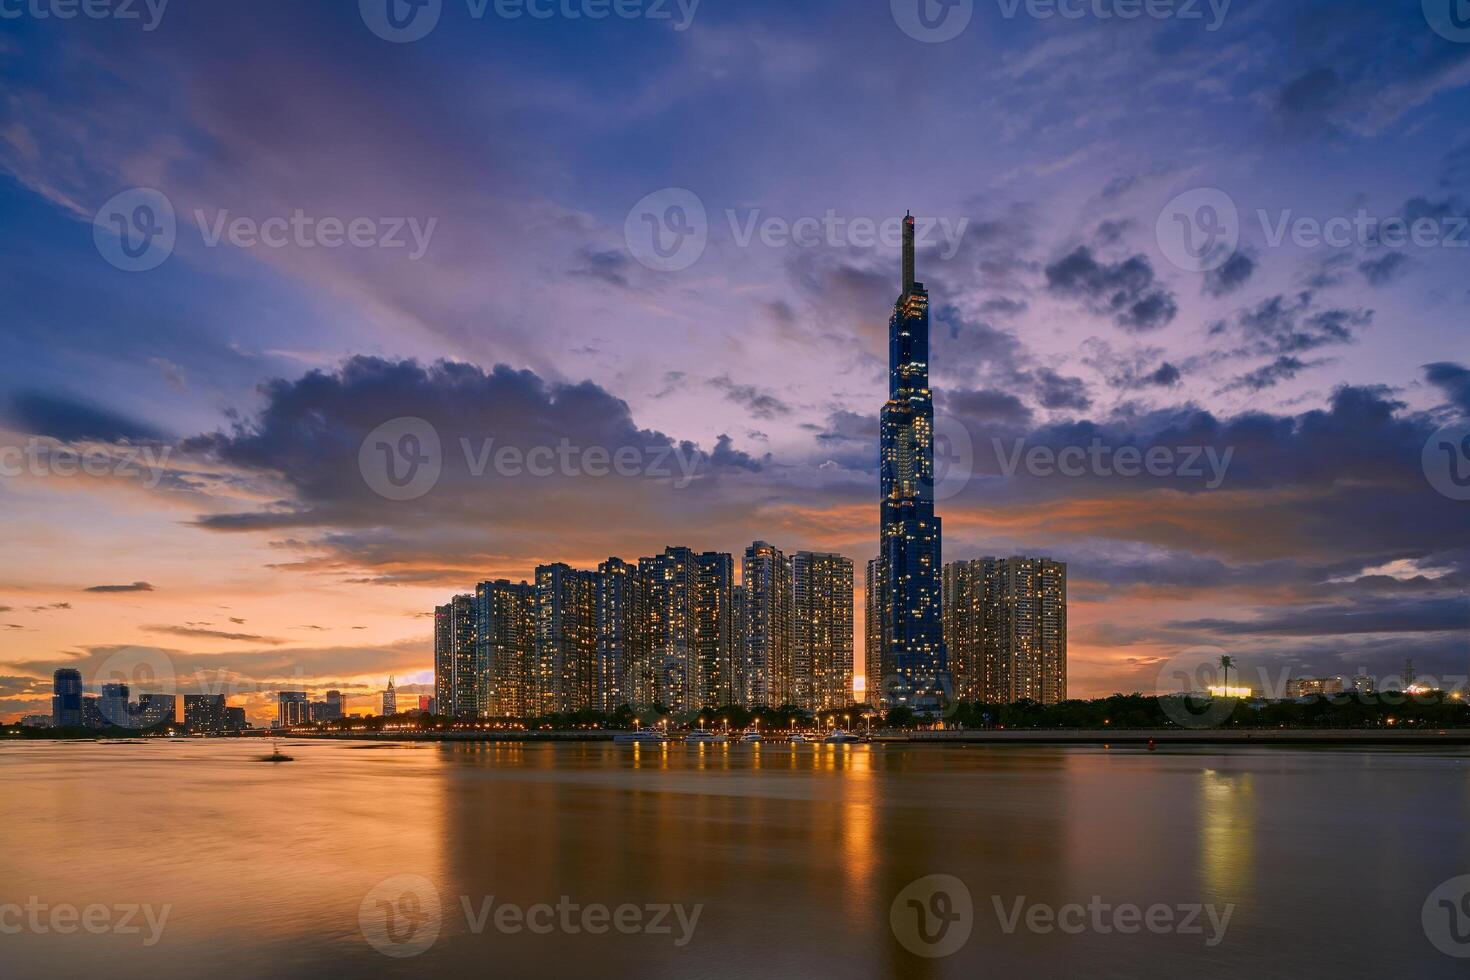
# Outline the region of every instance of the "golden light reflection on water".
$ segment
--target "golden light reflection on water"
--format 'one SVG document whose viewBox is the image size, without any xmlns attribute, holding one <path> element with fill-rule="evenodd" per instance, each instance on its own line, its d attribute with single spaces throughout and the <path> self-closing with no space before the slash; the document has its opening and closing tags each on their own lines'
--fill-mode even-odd
<svg viewBox="0 0 1470 980">
<path fill-rule="evenodd" d="M 1256 859 L 1254 845 L 1256 801 L 1252 774 L 1248 772 L 1224 772 L 1206 768 L 1200 773 L 1199 785 L 1201 865 L 1206 888 L 1210 893 L 1220 895 L 1239 895 L 1251 888 Z"/>
</svg>

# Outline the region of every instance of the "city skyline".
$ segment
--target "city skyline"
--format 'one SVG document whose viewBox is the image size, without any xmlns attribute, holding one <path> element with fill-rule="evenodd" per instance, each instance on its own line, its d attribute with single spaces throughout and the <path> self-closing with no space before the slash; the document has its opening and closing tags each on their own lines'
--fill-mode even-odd
<svg viewBox="0 0 1470 980">
<path fill-rule="evenodd" d="M 1424 456 L 1437 429 L 1470 414 L 1460 220 L 1467 214 L 1467 48 L 1437 33 L 1412 3 L 1239 7 L 1215 30 L 1183 21 L 1092 22 L 977 13 L 963 36 L 933 44 L 908 34 L 885 7 L 817 2 L 797 8 L 704 6 L 688 31 L 652 23 L 453 22 L 411 46 L 382 40 L 353 8 L 255 11 L 176 6 L 146 35 L 119 23 L 6 21 L 0 191 L 11 315 L 0 338 L 0 474 L 11 562 L 0 583 L 0 718 L 47 712 L 51 670 L 66 663 L 93 679 L 118 655 L 238 688 L 254 719 L 271 715 L 275 690 L 336 688 L 366 706 L 390 673 L 414 693 L 432 693 L 430 609 L 476 581 L 527 580 L 547 560 L 590 569 L 611 554 L 650 555 L 674 541 L 737 557 L 754 538 L 867 563 L 874 555 L 875 409 L 886 393 L 888 324 L 904 207 L 912 209 L 930 312 L 939 508 L 947 558 L 1044 554 L 1069 566 L 1069 692 L 1151 691 L 1178 650 L 1217 646 L 1244 663 L 1320 675 L 1393 674 L 1408 656 L 1434 677 L 1467 673 L 1465 503 L 1436 488 Z M 378 425 L 401 417 L 431 421 L 445 458 L 438 485 L 414 500 L 385 497 L 365 482 L 359 450 Z M 153 189 L 170 203 L 176 232 L 160 265 L 133 272 L 106 228 L 132 189 Z M 382 221 L 370 247 L 241 236 L 302 214 L 301 235 L 320 235 L 323 219 Z M 496 470 L 496 450 L 556 450 L 566 439 L 580 454 L 547 477 Z M 1218 252 L 1195 256 L 1178 218 L 1237 215 Z M 591 448 L 640 452 L 634 476 L 587 476 Z M 1428 221 L 1439 238 L 1394 244 L 1383 223 Z M 1164 476 L 1116 457 L 1170 451 Z M 671 212 L 689 218 L 648 243 L 637 236 Z M 1184 228 L 1209 243 L 1216 224 Z"/>
</svg>

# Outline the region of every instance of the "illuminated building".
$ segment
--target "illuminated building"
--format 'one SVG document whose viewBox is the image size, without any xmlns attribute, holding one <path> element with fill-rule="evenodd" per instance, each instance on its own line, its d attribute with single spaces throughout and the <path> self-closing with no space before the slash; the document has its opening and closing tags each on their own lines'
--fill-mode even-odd
<svg viewBox="0 0 1470 980">
<path fill-rule="evenodd" d="M 127 684 L 119 683 L 103 683 L 100 689 L 99 708 L 106 723 L 113 726 L 127 727 L 130 723 L 129 688 Z"/>
<path fill-rule="evenodd" d="M 1354 675 L 1352 682 L 1352 688 L 1354 692 L 1365 694 L 1371 694 L 1376 692 L 1376 681 L 1374 677 L 1367 675 Z"/>
<path fill-rule="evenodd" d="M 652 690 L 639 690 L 640 702 L 645 695 L 677 714 L 699 709 L 698 659 L 695 655 L 696 611 L 699 575 L 694 553 L 686 547 L 669 547 L 659 556 L 640 558 L 639 567 L 646 593 L 646 622 L 648 630 L 648 660 L 646 671 L 651 676 Z"/>
<path fill-rule="evenodd" d="M 1028 700 L 1051 705 L 1067 698 L 1067 593 L 1065 564 L 1045 558 L 1014 557 L 1002 559 L 988 558 L 952 563 L 944 569 L 944 626 L 947 645 L 952 654 L 956 695 L 962 699 L 997 704 Z"/>
<path fill-rule="evenodd" d="M 876 571 L 881 652 L 882 697 L 886 706 L 907 706 L 923 713 L 938 713 L 948 696 L 949 678 L 941 615 L 941 524 L 934 511 L 933 407 L 928 368 L 929 332 L 928 293 L 915 278 L 914 219 L 910 214 L 903 222 L 903 282 L 889 325 L 890 391 L 880 417 L 880 553 Z"/>
<path fill-rule="evenodd" d="M 597 595 L 597 643 L 596 652 L 598 703 L 599 710 L 611 712 L 625 704 L 641 706 L 651 704 L 653 696 L 653 678 L 648 672 L 648 639 L 646 599 L 642 575 L 638 566 L 617 558 L 609 558 L 598 566 Z"/>
<path fill-rule="evenodd" d="M 537 619 L 528 713 L 534 715 L 569 712 L 592 708 L 597 704 L 596 621 L 596 573 L 557 563 L 536 568 L 536 587 Z"/>
<path fill-rule="evenodd" d="M 882 638 L 879 587 L 879 559 L 870 559 L 867 564 L 865 583 L 865 617 L 864 702 L 876 708 L 881 707 L 882 695 Z"/>
<path fill-rule="evenodd" d="M 734 585 L 731 591 L 732 603 L 732 637 L 733 647 L 732 654 L 734 665 L 732 680 L 731 703 L 744 704 L 748 703 L 745 686 L 746 682 L 746 673 L 745 666 L 748 660 L 747 601 L 744 585 Z"/>
<path fill-rule="evenodd" d="M 137 707 L 137 722 L 139 727 L 151 728 L 161 724 L 175 722 L 177 710 L 175 694 L 141 694 Z"/>
<path fill-rule="evenodd" d="M 309 700 L 307 692 L 295 691 L 279 691 L 278 696 L 278 713 L 277 722 L 279 727 L 286 727 L 303 724 L 309 722 Z M 187 723 L 187 697 L 186 699 L 186 725 Z"/>
<path fill-rule="evenodd" d="M 346 717 L 346 699 L 339 690 L 328 690 L 326 694 L 324 703 L 323 720 L 328 721 L 340 720 Z"/>
<path fill-rule="evenodd" d="M 793 703 L 810 711 L 844 708 L 852 702 L 853 658 L 853 611 L 854 572 L 851 560 L 837 554 L 798 552 L 792 560 L 795 610 L 793 633 Z"/>
<path fill-rule="evenodd" d="M 694 660 L 697 671 L 693 709 L 712 708 L 734 703 L 736 686 L 735 677 L 738 667 L 734 626 L 733 597 L 735 573 L 733 557 L 728 553 L 706 552 L 694 556 L 696 571 Z"/>
<path fill-rule="evenodd" d="M 189 733 L 203 733 L 216 734 L 226 730 L 227 721 L 226 706 L 226 696 L 222 694 L 186 694 L 183 699 L 184 703 L 184 724 Z"/>
<path fill-rule="evenodd" d="M 1287 698 L 1298 698 L 1325 695 L 1341 694 L 1344 690 L 1343 677 L 1331 677 L 1329 678 L 1303 678 L 1289 679 L 1286 684 L 1285 693 Z"/>
<path fill-rule="evenodd" d="M 526 582 L 512 583 L 507 580 L 479 582 L 475 593 L 476 613 L 475 642 L 478 648 L 476 663 L 487 689 L 485 714 L 491 717 L 522 717 L 527 713 L 531 665 L 535 655 L 537 604 L 535 587 Z M 439 713 L 451 714 L 438 706 L 449 704 L 436 689 L 435 706 Z"/>
<path fill-rule="evenodd" d="M 83 684 L 80 672 L 72 668 L 60 668 L 55 671 L 53 677 L 52 719 L 54 727 L 79 727 L 83 725 Z"/>
<path fill-rule="evenodd" d="M 397 714 L 396 690 L 393 677 L 390 675 L 386 689 L 382 692 L 382 716 L 391 716 Z"/>
<path fill-rule="evenodd" d="M 489 709 L 489 676 L 483 650 L 476 643 L 477 610 L 475 594 L 455 595 L 448 604 L 436 607 L 434 627 L 435 659 L 435 693 L 443 714 L 457 718 L 471 719 L 487 717 Z"/>
<path fill-rule="evenodd" d="M 778 707 L 793 703 L 793 659 L 795 606 L 792 561 L 778 549 L 762 541 L 755 541 L 744 553 L 742 565 L 742 583 L 745 594 L 746 623 L 744 681 L 746 706 Z"/>
<path fill-rule="evenodd" d="M 248 726 L 244 707 L 227 706 L 225 710 L 225 727 L 228 732 L 243 732 Z"/>
</svg>

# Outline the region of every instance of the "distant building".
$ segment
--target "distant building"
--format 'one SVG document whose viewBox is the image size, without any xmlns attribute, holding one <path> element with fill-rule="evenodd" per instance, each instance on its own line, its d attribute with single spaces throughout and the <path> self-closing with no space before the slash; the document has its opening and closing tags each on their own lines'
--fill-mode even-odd
<svg viewBox="0 0 1470 980">
<path fill-rule="evenodd" d="M 177 717 L 177 703 L 175 694 L 142 694 L 139 698 L 136 717 L 138 727 L 151 728 L 175 722 Z"/>
<path fill-rule="evenodd" d="M 648 670 L 648 606 L 643 576 L 638 565 L 616 558 L 610 558 L 597 566 L 596 663 L 599 709 L 611 713 L 625 704 L 640 706 L 652 703 L 655 688 L 654 675 Z"/>
<path fill-rule="evenodd" d="M 300 691 L 279 691 L 278 696 L 278 709 L 277 726 L 282 727 L 287 727 L 309 723 L 309 698 L 307 693 Z"/>
<path fill-rule="evenodd" d="M 468 594 L 455 595 L 449 603 L 435 608 L 435 694 L 443 713 L 452 717 L 470 719 L 487 717 L 489 708 L 489 670 L 484 658 L 489 653 L 476 643 L 476 596 Z"/>
<path fill-rule="evenodd" d="M 732 629 L 734 649 L 732 654 L 735 664 L 735 670 L 732 682 L 732 701 L 736 704 L 747 704 L 748 700 L 745 686 L 747 678 L 746 667 L 748 660 L 748 640 L 747 617 L 748 613 L 746 591 L 743 584 L 732 587 Z"/>
<path fill-rule="evenodd" d="M 795 604 L 794 595 L 794 578 L 791 559 L 778 549 L 763 541 L 755 541 L 744 553 L 742 565 L 742 582 L 745 594 L 746 634 L 745 692 L 747 706 L 778 707 L 793 703 L 793 659 Z"/>
<path fill-rule="evenodd" d="M 55 671 L 53 677 L 52 717 L 54 727 L 80 727 L 84 724 L 83 713 L 83 684 L 80 672 L 72 668 L 60 668 Z"/>
<path fill-rule="evenodd" d="M 694 555 L 696 586 L 694 609 L 694 657 L 695 680 L 690 695 L 690 709 L 721 707 L 735 702 L 736 676 L 741 666 L 736 656 L 735 619 L 733 608 L 733 597 L 735 574 L 733 556 L 727 553 L 707 552 Z"/>
<path fill-rule="evenodd" d="M 184 722 L 187 732 L 196 733 L 217 734 L 226 730 L 226 696 L 222 694 L 185 694 L 184 699 Z"/>
<path fill-rule="evenodd" d="M 882 706 L 882 624 L 883 620 L 880 595 L 881 583 L 880 563 L 878 559 L 870 559 L 867 564 L 865 583 L 865 623 L 864 650 L 865 682 L 864 694 L 866 703 L 877 709 Z"/>
<path fill-rule="evenodd" d="M 225 710 L 225 729 L 230 732 L 241 732 L 250 727 L 246 718 L 245 707 L 227 706 Z"/>
<path fill-rule="evenodd" d="M 1067 577 L 1065 564 L 1045 558 L 1012 557 L 956 562 L 945 566 L 943 576 L 943 618 L 947 648 L 957 696 L 966 700 L 998 704 L 1027 700 L 1051 705 L 1067 699 Z"/>
<path fill-rule="evenodd" d="M 346 702 L 346 697 L 338 690 L 328 690 L 326 694 L 323 721 L 336 721 L 347 717 Z"/>
<path fill-rule="evenodd" d="M 82 726 L 89 729 L 101 729 L 109 727 L 100 709 L 100 699 L 93 695 L 82 695 Z"/>
<path fill-rule="evenodd" d="M 391 716 L 398 713 L 397 704 L 396 691 L 393 677 L 390 676 L 387 686 L 382 695 L 382 716 Z"/>
<path fill-rule="evenodd" d="M 131 727 L 132 719 L 130 715 L 129 686 L 123 683 L 103 683 L 101 688 L 98 706 L 106 725 L 118 727 Z"/>
<path fill-rule="evenodd" d="M 853 658 L 853 613 L 854 573 L 852 561 L 838 554 L 798 552 L 792 562 L 794 580 L 793 677 L 793 702 L 800 707 L 812 711 L 844 708 L 852 702 Z"/>
<path fill-rule="evenodd" d="M 639 706 L 659 703 L 678 714 L 701 708 L 699 693 L 699 659 L 697 655 L 699 568 L 694 552 L 686 547 L 667 547 L 661 555 L 640 558 L 639 565 L 646 606 L 646 665 L 640 665 L 638 687 L 631 702 Z"/>
<path fill-rule="evenodd" d="M 51 728 L 53 721 L 52 716 L 46 715 L 33 715 L 24 715 L 20 720 L 20 726 L 28 728 Z"/>
<path fill-rule="evenodd" d="M 1376 692 L 1376 680 L 1372 676 L 1366 675 L 1355 675 L 1352 681 L 1352 688 L 1356 693 L 1371 694 Z"/>
<path fill-rule="evenodd" d="M 1328 678 L 1299 678 L 1287 680 L 1285 692 L 1287 698 L 1298 698 L 1327 695 L 1341 694 L 1344 690 L 1343 677 L 1332 677 Z"/>
</svg>

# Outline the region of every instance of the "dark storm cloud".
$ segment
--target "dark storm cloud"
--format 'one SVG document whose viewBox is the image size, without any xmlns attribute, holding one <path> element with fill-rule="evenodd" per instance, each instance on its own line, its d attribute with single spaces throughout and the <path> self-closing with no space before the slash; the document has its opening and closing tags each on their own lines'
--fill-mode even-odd
<svg viewBox="0 0 1470 980">
<path fill-rule="evenodd" d="M 1177 312 L 1177 305 L 1171 293 L 1157 282 L 1150 261 L 1141 253 L 1115 263 L 1100 262 L 1086 245 L 1079 247 L 1045 268 L 1047 289 L 1056 295 L 1079 299 L 1094 314 L 1112 316 L 1118 325 L 1131 332 L 1144 332 L 1160 328 L 1172 321 Z"/>
<path fill-rule="evenodd" d="M 1236 252 L 1220 267 L 1206 272 L 1204 279 L 1203 291 L 1207 295 L 1218 298 L 1237 291 L 1247 283 L 1257 267 L 1257 261 L 1242 249 Z"/>
<path fill-rule="evenodd" d="M 119 593 L 152 592 L 156 590 L 149 582 L 138 581 L 127 585 L 101 585 L 89 587 L 83 591 L 90 593 Z"/>
<path fill-rule="evenodd" d="M 1031 372 L 1023 372 L 1024 375 L 1034 378 L 1036 397 L 1042 406 L 1048 409 L 1086 411 L 1093 403 L 1087 392 L 1086 384 L 1080 377 L 1064 376 L 1051 368 L 1039 368 Z"/>
<path fill-rule="evenodd" d="M 1409 268 L 1410 262 L 1407 256 L 1400 252 L 1389 252 L 1376 259 L 1365 259 L 1359 263 L 1358 268 L 1370 285 L 1377 287 L 1387 285 L 1403 275 Z"/>
<path fill-rule="evenodd" d="M 1316 309 L 1313 291 L 1303 291 L 1292 296 L 1278 294 L 1240 312 L 1235 319 L 1235 329 L 1247 346 L 1234 354 L 1242 356 L 1295 355 L 1328 346 L 1348 344 L 1355 340 L 1357 330 L 1372 323 L 1373 310 L 1336 308 Z M 1211 327 L 1211 336 L 1227 335 L 1231 329 L 1224 321 Z"/>
<path fill-rule="evenodd" d="M 1470 416 L 1470 370 L 1460 364 L 1449 362 L 1436 362 L 1425 366 L 1426 380 L 1441 389 L 1450 402 Z"/>
<path fill-rule="evenodd" d="M 6 422 L 22 432 L 67 441 L 94 440 L 104 442 L 144 441 L 160 439 L 162 435 L 157 429 L 107 409 L 67 397 L 31 391 L 15 394 L 6 407 L 4 417 Z"/>
<path fill-rule="evenodd" d="M 732 467 L 757 472 L 762 469 L 762 462 L 746 452 L 735 449 L 731 437 L 722 433 L 718 438 L 714 449 L 709 456 L 711 461 L 715 466 Z"/>
<path fill-rule="evenodd" d="M 997 424 L 1012 427 L 1029 425 L 1034 413 L 1017 397 L 1012 393 L 987 390 L 961 390 L 948 393 L 944 402 L 947 411 L 962 416 L 967 420 L 988 426 Z"/>
</svg>

